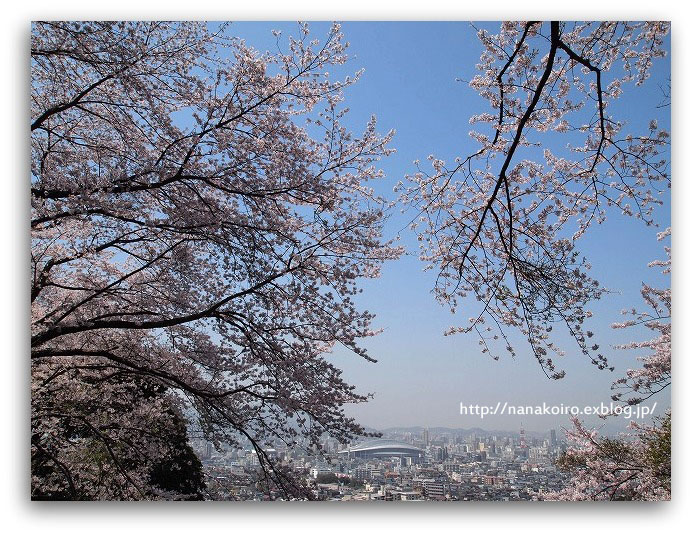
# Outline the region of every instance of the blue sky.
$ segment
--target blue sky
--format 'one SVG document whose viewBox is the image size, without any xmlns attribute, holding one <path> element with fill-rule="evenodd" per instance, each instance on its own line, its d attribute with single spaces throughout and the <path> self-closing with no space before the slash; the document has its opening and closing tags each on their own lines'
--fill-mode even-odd
<svg viewBox="0 0 694 534">
<path fill-rule="evenodd" d="M 359 303 L 377 315 L 375 325 L 385 332 L 363 343 L 379 362 L 374 365 L 339 349 L 329 356 L 344 372 L 345 378 L 361 392 L 375 394 L 371 402 L 346 408 L 360 423 L 377 428 L 411 425 L 516 429 L 522 423 L 526 429 L 542 431 L 567 424 L 566 416 L 500 417 L 459 416 L 459 403 L 560 404 L 593 405 L 610 401 L 610 385 L 626 368 L 638 366 L 635 353 L 608 349 L 605 353 L 617 369 L 612 373 L 599 371 L 566 342 L 567 356 L 558 363 L 568 374 L 563 380 L 549 381 L 528 351 L 520 350 L 516 360 L 507 357 L 495 362 L 481 353 L 475 337 L 464 335 L 442 337 L 446 327 L 466 321 L 465 309 L 456 317 L 432 298 L 433 273 L 423 273 L 415 238 L 407 231 L 400 233 L 409 255 L 384 267 L 381 279 L 365 281 Z M 383 23 L 349 22 L 342 25 L 352 59 L 340 74 L 365 68 L 361 81 L 347 90 L 345 103 L 351 111 L 346 124 L 358 134 L 372 113 L 377 115 L 380 131 L 397 130 L 393 143 L 398 152 L 381 163 L 387 177 L 375 189 L 391 199 L 393 185 L 414 171 L 413 159 L 425 160 L 429 153 L 447 161 L 478 149 L 468 136 L 470 115 L 488 110 L 486 102 L 462 81 L 473 77 L 481 49 L 473 28 L 465 22 L 415 23 Z M 639 291 L 642 281 L 659 286 L 670 282 L 647 263 L 663 256 L 662 244 L 655 240 L 655 230 L 636 220 L 614 215 L 606 224 L 593 228 L 580 247 L 593 265 L 593 275 L 614 292 L 592 307 L 596 317 L 592 329 L 603 348 L 638 337 L 653 337 L 647 332 L 612 330 L 609 324 L 620 320 L 619 311 L 626 307 L 643 308 Z M 626 90 L 617 110 L 635 127 L 642 127 L 657 112 L 661 126 L 669 127 L 669 109 L 649 111 L 662 100 L 660 87 L 670 75 L 670 57 L 655 64 L 651 79 L 636 91 Z M 234 22 L 230 31 L 261 51 L 275 48 L 270 29 L 282 29 L 284 34 L 296 32 L 296 23 Z M 394 212 L 386 225 L 386 238 L 396 235 L 413 215 Z M 670 225 L 670 198 L 656 216 L 662 227 Z M 324 37 L 329 24 L 311 23 L 311 35 Z M 621 430 L 625 422 L 610 420 L 605 429 Z M 669 405 L 669 395 L 660 395 L 658 411 Z M 482 24 L 494 30 L 494 22 Z"/>
</svg>

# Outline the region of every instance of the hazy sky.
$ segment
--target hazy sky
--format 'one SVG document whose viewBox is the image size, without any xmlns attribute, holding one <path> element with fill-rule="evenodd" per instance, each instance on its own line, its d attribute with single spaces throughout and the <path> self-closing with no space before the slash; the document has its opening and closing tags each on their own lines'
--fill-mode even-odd
<svg viewBox="0 0 694 534">
<path fill-rule="evenodd" d="M 599 371 L 567 341 L 563 346 L 568 353 L 557 365 L 566 370 L 566 377 L 558 381 L 548 380 L 528 350 L 520 350 L 516 360 L 505 356 L 498 362 L 481 353 L 474 335 L 442 336 L 447 327 L 467 321 L 464 305 L 456 317 L 432 298 L 433 273 L 423 273 L 415 238 L 406 230 L 399 235 L 410 254 L 385 266 L 381 279 L 366 282 L 358 303 L 377 315 L 374 325 L 385 332 L 362 343 L 379 362 L 372 364 L 340 349 L 330 356 L 344 372 L 344 377 L 362 393 L 374 393 L 372 401 L 345 409 L 361 423 L 378 429 L 393 426 L 421 426 L 480 427 L 488 429 L 516 429 L 522 424 L 526 429 L 542 431 L 567 425 L 567 416 L 460 416 L 459 404 L 540 404 L 591 405 L 610 402 L 610 384 L 628 368 L 637 366 L 636 353 L 608 348 L 604 353 L 616 368 L 615 372 Z M 466 22 L 428 23 L 374 23 L 352 22 L 343 24 L 344 37 L 351 43 L 349 70 L 366 69 L 360 82 L 346 91 L 346 105 L 351 109 L 348 124 L 357 135 L 372 113 L 377 116 L 381 131 L 398 130 L 392 145 L 398 152 L 381 163 L 387 177 L 375 189 L 393 199 L 392 187 L 407 174 L 414 172 L 413 159 L 425 160 L 429 153 L 447 161 L 471 153 L 479 147 L 468 137 L 470 115 L 489 110 L 484 101 L 460 79 L 471 79 L 481 51 L 474 29 Z M 653 230 L 642 223 L 616 215 L 603 225 L 594 227 L 580 247 L 593 265 L 592 275 L 615 293 L 590 308 L 596 313 L 591 328 L 603 348 L 636 338 L 649 339 L 652 333 L 610 329 L 610 323 L 621 320 L 619 311 L 625 307 L 644 309 L 640 294 L 641 281 L 660 286 L 670 282 L 656 269 L 647 267 L 648 262 L 665 256 Z M 670 57 L 656 63 L 650 80 L 636 91 L 628 90 L 611 112 L 624 114 L 631 124 L 643 126 L 656 112 L 661 126 L 669 127 L 669 109 L 653 109 L 662 99 L 660 86 L 666 84 L 670 74 Z M 232 31 L 260 50 L 273 49 L 275 41 L 269 31 L 274 28 L 295 34 L 296 24 L 274 23 L 233 23 Z M 395 236 L 414 215 L 395 212 L 386 225 L 386 237 Z M 663 227 L 670 225 L 670 198 L 656 216 Z M 312 35 L 323 37 L 329 25 L 313 22 Z M 669 404 L 669 393 L 657 397 L 659 413 Z M 605 430 L 624 429 L 625 422 L 611 419 Z"/>
</svg>

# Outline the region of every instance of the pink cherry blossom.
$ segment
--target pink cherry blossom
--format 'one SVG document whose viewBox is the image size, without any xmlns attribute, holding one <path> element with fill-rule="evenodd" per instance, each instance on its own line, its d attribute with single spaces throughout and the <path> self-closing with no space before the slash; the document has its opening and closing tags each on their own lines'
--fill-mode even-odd
<svg viewBox="0 0 694 534">
<path fill-rule="evenodd" d="M 451 327 L 446 333 L 477 333 L 483 352 L 497 358 L 502 351 L 519 352 L 510 330 L 519 330 L 545 373 L 554 379 L 565 376 L 553 360 L 569 350 L 558 345 L 553 336 L 562 330 L 575 339 L 576 349 L 600 369 L 611 368 L 598 343 L 587 341 L 586 320 L 591 317 L 590 304 L 607 292 L 590 273 L 590 262 L 579 251 L 580 240 L 592 225 L 603 222 L 610 213 L 620 212 L 654 225 L 654 209 L 662 203 L 661 196 L 669 192 L 669 134 L 653 122 L 646 131 L 629 132 L 622 118 L 610 114 L 610 105 L 631 85 L 640 85 L 648 78 L 653 61 L 665 55 L 664 39 L 670 24 L 661 22 L 527 22 L 505 22 L 495 36 L 482 29 L 477 34 L 484 48 L 477 68 L 479 72 L 469 83 L 489 104 L 489 109 L 472 116 L 470 137 L 480 144 L 478 150 L 451 163 L 430 155 L 430 168 L 421 164 L 399 189 L 401 201 L 416 210 L 411 226 L 418 234 L 423 262 L 437 273 L 434 296 L 454 312 L 464 307 L 471 315 L 469 321 Z"/>
<path fill-rule="evenodd" d="M 360 74 L 333 81 L 327 72 L 346 61 L 346 45 L 337 24 L 322 41 L 308 39 L 308 25 L 300 24 L 299 35 L 279 40 L 277 53 L 262 53 L 229 35 L 226 25 L 214 32 L 204 23 L 124 22 L 43 22 L 32 25 L 31 55 L 32 349 L 32 460 L 43 467 L 34 471 L 31 486 L 37 493 L 65 492 L 72 498 L 113 499 L 174 498 L 148 486 L 147 469 L 169 452 L 161 439 L 175 412 L 212 442 L 255 447 L 268 482 L 291 494 L 302 490 L 263 450 L 276 443 L 315 445 L 325 431 L 342 442 L 365 430 L 342 412 L 343 404 L 367 400 L 341 378 L 341 372 L 324 356 L 339 344 L 362 358 L 371 359 L 358 341 L 373 334 L 370 313 L 356 308 L 357 280 L 378 276 L 382 262 L 399 256 L 401 250 L 380 236 L 384 203 L 366 184 L 382 175 L 377 162 L 388 153 L 392 133 L 379 135 L 374 117 L 358 135 L 343 127 L 343 89 L 356 82 Z M 147 396 L 139 385 L 145 383 L 164 392 Z"/>
</svg>

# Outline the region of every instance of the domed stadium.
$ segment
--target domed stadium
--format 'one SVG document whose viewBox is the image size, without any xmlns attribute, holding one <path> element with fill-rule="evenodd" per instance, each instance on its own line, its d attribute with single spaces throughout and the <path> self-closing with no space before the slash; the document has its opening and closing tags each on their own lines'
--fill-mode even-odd
<svg viewBox="0 0 694 534">
<path fill-rule="evenodd" d="M 379 458 L 398 457 L 402 458 L 409 457 L 418 460 L 424 457 L 425 451 L 415 446 L 390 439 L 374 439 L 351 446 L 344 450 L 338 452 L 338 454 L 345 455 L 351 458 Z"/>
</svg>

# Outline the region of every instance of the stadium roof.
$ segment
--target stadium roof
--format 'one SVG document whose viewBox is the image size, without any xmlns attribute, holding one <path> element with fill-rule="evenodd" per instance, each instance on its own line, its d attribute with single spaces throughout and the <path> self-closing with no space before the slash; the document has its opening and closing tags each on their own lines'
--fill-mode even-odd
<svg viewBox="0 0 694 534">
<path fill-rule="evenodd" d="M 365 452 L 369 451 L 376 452 L 381 451 L 385 452 L 390 450 L 397 451 L 407 451 L 413 453 L 425 453 L 422 449 L 413 445 L 390 439 L 374 439 L 351 446 L 347 449 L 340 451 L 340 453 L 357 452 Z"/>
</svg>

